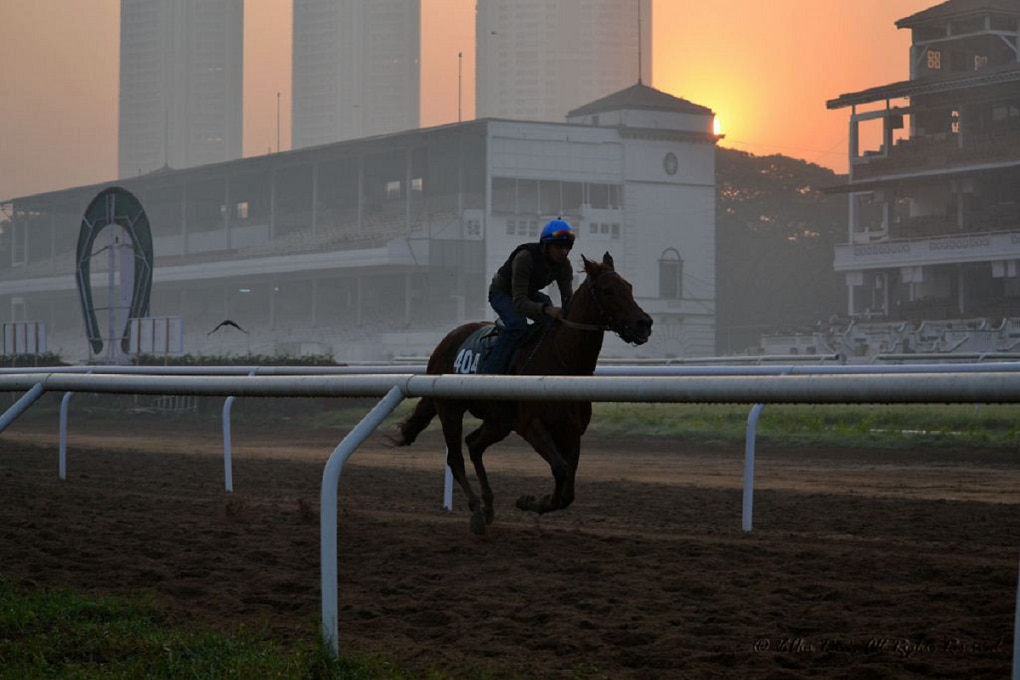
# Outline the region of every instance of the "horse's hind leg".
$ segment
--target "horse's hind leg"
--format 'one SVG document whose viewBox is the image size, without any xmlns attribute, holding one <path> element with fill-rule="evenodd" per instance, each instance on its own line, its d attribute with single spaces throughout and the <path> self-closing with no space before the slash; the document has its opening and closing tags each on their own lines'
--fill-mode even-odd
<svg viewBox="0 0 1020 680">
<path fill-rule="evenodd" d="M 486 519 L 480 500 L 473 490 L 467 478 L 461 442 L 464 409 L 450 408 L 445 406 L 438 410 L 447 449 L 447 463 L 451 470 L 453 476 L 468 498 L 468 505 L 472 514 L 470 523 L 471 531 L 476 534 L 484 534 L 486 525 Z"/>
<path fill-rule="evenodd" d="M 481 493 L 484 504 L 484 512 L 486 523 L 491 524 L 494 519 L 494 498 L 483 462 L 483 453 L 489 446 L 502 440 L 511 432 L 511 428 L 503 423 L 498 425 L 487 419 L 480 427 L 468 434 L 465 440 L 468 446 L 468 451 L 481 487 Z"/>
</svg>

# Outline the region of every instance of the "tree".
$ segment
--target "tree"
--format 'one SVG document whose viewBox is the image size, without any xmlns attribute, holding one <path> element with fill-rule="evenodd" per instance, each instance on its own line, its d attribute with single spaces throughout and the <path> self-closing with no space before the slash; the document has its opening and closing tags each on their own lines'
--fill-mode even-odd
<svg viewBox="0 0 1020 680">
<path fill-rule="evenodd" d="M 738 352 L 758 345 L 761 334 L 770 330 L 806 328 L 845 310 L 845 288 L 842 276 L 833 271 L 834 246 L 846 239 L 847 212 L 845 196 L 823 194 L 822 188 L 840 183 L 840 177 L 830 170 L 808 162 L 779 155 L 759 156 L 719 147 L 716 158 L 717 292 L 717 350 L 722 354 Z"/>
</svg>

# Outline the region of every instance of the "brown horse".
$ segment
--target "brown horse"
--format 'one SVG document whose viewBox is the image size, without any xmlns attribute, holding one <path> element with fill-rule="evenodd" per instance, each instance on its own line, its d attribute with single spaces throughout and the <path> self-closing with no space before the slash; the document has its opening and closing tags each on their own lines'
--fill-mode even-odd
<svg viewBox="0 0 1020 680">
<path fill-rule="evenodd" d="M 555 482 L 554 492 L 539 499 L 524 495 L 515 503 L 519 509 L 542 513 L 565 508 L 574 501 L 574 486 L 580 451 L 580 438 L 590 423 L 591 402 L 534 402 L 480 401 L 422 398 L 411 415 L 401 425 L 397 446 L 410 445 L 435 416 L 439 416 L 448 452 L 447 461 L 453 475 L 467 496 L 472 515 L 470 526 L 473 533 L 482 534 L 494 518 L 493 495 L 482 459 L 485 449 L 515 431 L 527 441 L 550 466 Z M 582 257 L 586 278 L 574 294 L 565 317 L 554 321 L 545 333 L 523 344 L 514 367 L 514 373 L 529 375 L 592 375 L 603 343 L 604 330 L 612 330 L 627 342 L 637 345 L 647 342 L 651 332 L 652 320 L 634 300 L 630 283 L 614 270 L 613 260 L 607 251 L 601 264 Z M 463 325 L 450 332 L 432 352 L 427 368 L 429 374 L 451 373 L 462 343 L 486 323 L 475 322 Z M 481 489 L 481 500 L 474 492 L 467 478 L 460 441 L 465 411 L 483 421 L 465 440 Z"/>
</svg>

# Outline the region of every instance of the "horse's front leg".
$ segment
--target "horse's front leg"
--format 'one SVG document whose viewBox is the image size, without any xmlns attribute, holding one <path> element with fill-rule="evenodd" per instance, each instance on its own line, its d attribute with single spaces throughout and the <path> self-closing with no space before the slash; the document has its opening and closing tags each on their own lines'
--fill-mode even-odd
<svg viewBox="0 0 1020 680">
<path fill-rule="evenodd" d="M 517 499 L 516 506 L 520 509 L 535 512 L 540 514 L 566 507 L 564 503 L 564 488 L 571 475 L 570 469 L 549 430 L 541 420 L 533 419 L 528 427 L 522 434 L 525 438 L 550 466 L 554 479 L 555 484 L 553 493 L 536 500 L 535 496 L 525 495 Z"/>
<path fill-rule="evenodd" d="M 491 418 L 484 421 L 482 425 L 467 436 L 465 440 L 468 446 L 468 451 L 481 487 L 481 494 L 484 505 L 484 512 L 486 524 L 491 524 L 494 519 L 494 497 L 483 461 L 483 453 L 489 446 L 502 440 L 511 432 L 510 425 L 503 420 Z"/>
<path fill-rule="evenodd" d="M 467 497 L 469 508 L 471 512 L 470 529 L 474 534 L 485 534 L 486 522 L 481 500 L 474 492 L 467 478 L 461 444 L 461 437 L 463 430 L 463 419 L 464 409 L 437 404 L 437 410 L 442 426 L 443 435 L 447 448 L 447 463 L 454 478 L 461 487 Z"/>
</svg>

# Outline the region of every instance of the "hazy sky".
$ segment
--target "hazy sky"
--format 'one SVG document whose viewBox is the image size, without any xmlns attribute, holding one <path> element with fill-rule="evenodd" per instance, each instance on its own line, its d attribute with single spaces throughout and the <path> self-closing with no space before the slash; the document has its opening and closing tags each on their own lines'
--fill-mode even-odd
<svg viewBox="0 0 1020 680">
<path fill-rule="evenodd" d="M 715 110 L 728 145 L 758 154 L 783 153 L 845 172 L 848 110 L 827 111 L 825 101 L 844 93 L 908 78 L 909 31 L 895 29 L 894 21 L 936 4 L 936 0 L 653 0 L 653 86 Z M 0 199 L 116 178 L 119 59 L 119 0 L 0 0 Z M 283 150 L 290 146 L 291 0 L 245 0 L 244 156 L 260 155 L 277 146 L 277 92 L 281 93 L 280 137 Z M 422 0 L 422 126 L 457 121 L 457 53 L 463 52 L 462 119 L 473 119 L 474 0 Z"/>
</svg>

